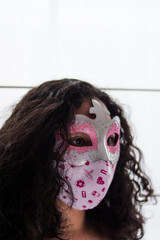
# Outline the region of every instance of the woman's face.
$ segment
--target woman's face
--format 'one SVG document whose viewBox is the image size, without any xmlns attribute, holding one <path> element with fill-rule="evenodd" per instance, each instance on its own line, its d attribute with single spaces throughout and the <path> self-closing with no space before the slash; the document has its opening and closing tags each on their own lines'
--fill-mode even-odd
<svg viewBox="0 0 160 240">
<path fill-rule="evenodd" d="M 74 202 L 73 207 L 80 210 L 93 208 L 98 205 L 105 196 L 111 183 L 119 157 L 119 143 L 120 121 L 118 116 L 115 116 L 112 120 L 108 110 L 104 104 L 98 99 L 85 99 L 80 107 L 75 114 L 75 122 L 70 127 L 70 133 L 68 142 L 69 146 L 64 155 L 64 162 L 59 165 L 60 173 L 71 185 L 74 196 Z M 62 186 L 63 187 L 59 197 L 62 201 L 68 205 L 70 205 L 70 198 L 68 194 L 69 190 L 65 180 Z"/>
</svg>

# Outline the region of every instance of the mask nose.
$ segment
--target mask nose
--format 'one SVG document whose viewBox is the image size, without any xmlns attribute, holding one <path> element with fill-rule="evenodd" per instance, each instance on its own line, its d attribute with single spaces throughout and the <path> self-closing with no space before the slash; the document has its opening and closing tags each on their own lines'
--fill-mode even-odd
<svg viewBox="0 0 160 240">
<path fill-rule="evenodd" d="M 100 143 L 98 147 L 98 153 L 99 151 L 98 158 L 101 160 L 107 161 L 110 159 L 108 159 L 106 143 L 104 142 L 102 143 Z"/>
</svg>

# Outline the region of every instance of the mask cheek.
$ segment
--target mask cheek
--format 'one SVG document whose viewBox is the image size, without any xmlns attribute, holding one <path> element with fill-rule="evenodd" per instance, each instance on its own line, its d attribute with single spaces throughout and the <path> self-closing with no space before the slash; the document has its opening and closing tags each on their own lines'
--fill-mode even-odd
<svg viewBox="0 0 160 240">
<path fill-rule="evenodd" d="M 70 145 L 67 150 L 64 156 L 65 161 L 67 161 L 71 164 L 75 165 L 76 166 L 84 165 L 86 162 L 90 162 L 95 161 L 95 158 L 97 150 L 97 137 L 93 138 L 93 135 L 91 139 L 93 145 L 91 146 L 87 146 L 77 147 Z"/>
<path fill-rule="evenodd" d="M 97 150 L 97 146 L 96 145 L 90 146 L 88 146 L 84 147 L 86 146 L 81 147 L 77 147 L 73 146 L 70 145 L 67 150 L 68 153 L 74 152 L 81 153 L 85 153 L 92 150 Z"/>
<path fill-rule="evenodd" d="M 86 166 L 89 162 L 93 162 L 95 159 L 95 150 L 91 150 L 91 151 L 85 153 L 73 152 L 75 151 L 70 152 L 66 152 L 64 156 L 64 160 L 70 164 L 71 165 L 76 166 L 80 166 L 86 164 Z"/>
<path fill-rule="evenodd" d="M 108 146 L 108 148 L 113 155 L 115 152 L 119 152 L 119 145 L 117 141 L 117 144 L 114 146 Z"/>
</svg>

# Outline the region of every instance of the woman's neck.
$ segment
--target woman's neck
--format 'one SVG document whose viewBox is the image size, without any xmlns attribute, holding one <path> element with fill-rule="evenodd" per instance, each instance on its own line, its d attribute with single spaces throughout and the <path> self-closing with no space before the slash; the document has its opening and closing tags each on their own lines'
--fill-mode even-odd
<svg viewBox="0 0 160 240">
<path fill-rule="evenodd" d="M 63 223 L 62 221 L 62 226 L 68 226 L 69 230 L 75 232 L 79 232 L 84 230 L 85 228 L 85 211 L 83 210 L 77 210 L 73 208 L 71 208 L 64 203 L 60 200 L 58 200 L 57 203 L 59 209 L 62 213 L 62 217 Z"/>
<path fill-rule="evenodd" d="M 76 239 L 84 240 L 89 239 L 87 240 L 93 239 L 91 240 L 107 239 L 109 240 L 109 238 L 101 238 L 97 232 L 95 228 L 94 230 L 87 221 L 86 219 L 85 212 L 84 210 L 77 210 L 73 208 L 71 208 L 65 204 L 60 200 L 57 200 L 57 207 L 62 214 L 62 222 L 61 227 L 64 228 L 63 236 L 62 234 L 60 237 L 65 238 L 72 240 L 78 240 Z M 55 240 L 58 238 L 45 238 L 45 240 Z"/>
</svg>

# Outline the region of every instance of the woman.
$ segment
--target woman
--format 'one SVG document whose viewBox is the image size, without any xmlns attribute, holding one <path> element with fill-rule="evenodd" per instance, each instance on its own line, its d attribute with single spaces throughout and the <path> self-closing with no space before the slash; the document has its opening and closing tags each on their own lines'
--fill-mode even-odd
<svg viewBox="0 0 160 240">
<path fill-rule="evenodd" d="M 154 198 L 153 191 L 148 178 L 142 170 L 140 165 L 142 154 L 140 150 L 133 145 L 133 139 L 122 109 L 105 93 L 85 82 L 73 79 L 64 79 L 56 81 L 49 81 L 29 91 L 17 105 L 13 112 L 0 131 L 0 239 L 11 240 L 27 240 L 82 239 L 117 239 L 141 239 L 143 235 L 143 227 L 144 219 L 141 213 L 141 208 L 144 203 Z"/>
</svg>

